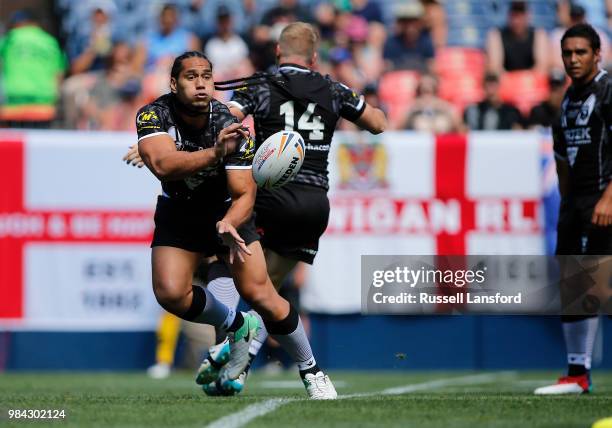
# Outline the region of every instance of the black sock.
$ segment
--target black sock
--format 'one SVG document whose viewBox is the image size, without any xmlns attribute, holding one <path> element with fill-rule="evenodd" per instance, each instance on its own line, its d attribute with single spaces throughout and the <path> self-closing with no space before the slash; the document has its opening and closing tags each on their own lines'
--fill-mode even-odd
<svg viewBox="0 0 612 428">
<path fill-rule="evenodd" d="M 299 372 L 300 376 L 303 380 L 305 378 L 306 374 L 311 374 L 315 375 L 321 370 L 317 364 L 315 364 L 315 365 L 307 369 L 302 371 L 301 369 Z"/>
<path fill-rule="evenodd" d="M 237 311 L 233 323 L 229 326 L 228 331 L 233 332 L 237 330 L 242 326 L 244 322 L 244 318 L 241 312 Z"/>
<path fill-rule="evenodd" d="M 202 314 L 206 305 L 206 294 L 203 288 L 194 284 L 192 287 L 192 301 L 190 307 L 182 316 L 183 320 L 191 321 L 201 314 Z"/>
<path fill-rule="evenodd" d="M 586 374 L 588 371 L 584 365 L 570 364 L 568 366 L 568 376 L 580 376 Z"/>
<path fill-rule="evenodd" d="M 296 330 L 299 322 L 299 314 L 292 305 L 290 308 L 288 315 L 283 319 L 279 321 L 268 321 L 264 320 L 264 322 L 266 329 L 270 335 L 288 335 Z"/>
</svg>

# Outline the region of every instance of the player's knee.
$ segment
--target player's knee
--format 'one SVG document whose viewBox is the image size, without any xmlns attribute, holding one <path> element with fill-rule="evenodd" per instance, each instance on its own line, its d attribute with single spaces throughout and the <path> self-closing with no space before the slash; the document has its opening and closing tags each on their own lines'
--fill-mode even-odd
<svg viewBox="0 0 612 428">
<path fill-rule="evenodd" d="M 154 281 L 154 285 L 153 288 L 156 299 L 161 306 L 168 311 L 174 313 L 180 312 L 182 308 L 182 304 L 187 294 L 178 285 L 168 281 Z"/>
<path fill-rule="evenodd" d="M 251 281 L 245 285 L 242 289 L 240 295 L 254 308 L 259 308 L 265 305 L 265 302 L 268 301 L 271 293 L 274 293 L 274 290 L 267 281 L 267 280 L 257 280 Z"/>
</svg>

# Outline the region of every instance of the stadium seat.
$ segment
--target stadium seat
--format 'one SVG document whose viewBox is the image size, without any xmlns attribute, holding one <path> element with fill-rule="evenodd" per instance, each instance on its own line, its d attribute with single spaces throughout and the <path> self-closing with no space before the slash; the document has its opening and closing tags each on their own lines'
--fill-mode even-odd
<svg viewBox="0 0 612 428">
<path fill-rule="evenodd" d="M 472 48 L 452 47 L 446 47 L 437 50 L 435 58 L 436 72 L 440 77 L 459 74 L 470 74 L 479 76 L 483 76 L 486 57 L 482 50 Z"/>
<path fill-rule="evenodd" d="M 483 97 L 482 84 L 485 66 L 485 55 L 480 49 L 453 47 L 446 47 L 436 51 L 435 68 L 440 80 L 439 93 L 440 97 L 452 103 L 460 112 L 464 109 L 466 105 L 480 101 Z"/>
<path fill-rule="evenodd" d="M 419 74 L 414 71 L 402 70 L 387 73 L 382 76 L 379 85 L 379 94 L 381 102 L 388 107 L 389 121 L 393 124 L 397 124 L 402 120 L 409 109 L 412 101 L 415 96 L 417 87 L 419 80 Z"/>
<path fill-rule="evenodd" d="M 482 83 L 483 78 L 474 74 L 464 74 L 462 75 L 457 75 L 440 79 L 439 92 L 439 96 L 453 104 L 461 113 L 467 105 L 476 103 L 482 100 L 484 96 Z"/>
<path fill-rule="evenodd" d="M 501 77 L 500 82 L 500 95 L 503 100 L 516 106 L 526 116 L 532 107 L 547 98 L 549 90 L 548 81 L 546 74 L 541 73 L 529 70 L 523 70 L 504 73 Z"/>
</svg>

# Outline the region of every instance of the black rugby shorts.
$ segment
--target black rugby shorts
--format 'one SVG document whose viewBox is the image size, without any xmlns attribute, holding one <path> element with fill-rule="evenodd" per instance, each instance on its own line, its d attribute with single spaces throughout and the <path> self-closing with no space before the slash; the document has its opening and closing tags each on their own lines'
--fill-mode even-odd
<svg viewBox="0 0 612 428">
<path fill-rule="evenodd" d="M 257 199 L 255 205 L 257 231 L 261 236 L 261 241 L 263 246 L 276 252 L 282 256 L 307 263 L 312 264 L 318 251 L 319 239 L 327 227 L 330 209 L 327 191 L 323 188 L 295 183 L 289 183 L 279 189 L 269 190 L 258 189 Z"/>
<path fill-rule="evenodd" d="M 612 226 L 603 227 L 592 224 L 591 220 L 594 208 L 602 194 L 593 194 L 595 195 L 577 196 L 564 198 L 561 203 L 558 225 L 557 226 L 557 240 L 556 255 L 612 255 Z"/>
<path fill-rule="evenodd" d="M 229 203 L 216 208 L 206 207 L 199 203 L 177 199 L 173 199 L 163 196 L 159 196 L 155 213 L 155 228 L 151 247 L 160 246 L 167 246 L 179 248 L 193 252 L 201 253 L 206 257 L 218 254 L 225 254 L 229 252 L 229 248 L 223 245 L 221 239 L 216 231 L 216 222 L 221 220 L 229 207 Z M 238 232 L 248 245 L 259 239 L 253 217 L 239 228 Z"/>
</svg>

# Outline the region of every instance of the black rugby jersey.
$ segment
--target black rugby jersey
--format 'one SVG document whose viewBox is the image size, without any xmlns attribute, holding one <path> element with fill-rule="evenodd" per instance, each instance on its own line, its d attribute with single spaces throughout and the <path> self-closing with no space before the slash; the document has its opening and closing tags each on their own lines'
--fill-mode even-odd
<svg viewBox="0 0 612 428">
<path fill-rule="evenodd" d="M 582 87 L 569 86 L 562 103 L 560 123 L 553 127 L 554 148 L 556 156 L 568 162 L 570 167 L 570 173 L 569 177 L 570 191 L 573 195 L 591 195 L 603 192 L 612 178 L 612 143 L 611 139 L 612 125 L 612 83 L 608 74 L 602 69 L 591 82 Z"/>
<path fill-rule="evenodd" d="M 365 108 L 364 99 L 346 86 L 318 73 L 295 64 L 282 64 L 272 79 L 265 80 L 265 74 L 261 74 L 261 82 L 247 88 L 234 91 L 229 105 L 237 107 L 246 115 L 250 114 L 254 116 L 257 148 L 269 136 L 281 130 L 294 130 L 300 133 L 306 143 L 306 155 L 302 167 L 292 182 L 316 186 L 328 189 L 328 157 L 333 134 L 340 116 L 354 122 L 360 117 Z"/>
<path fill-rule="evenodd" d="M 211 100 L 208 124 L 204 129 L 193 129 L 183 122 L 175 109 L 174 94 L 166 94 L 140 109 L 137 115 L 136 122 L 139 144 L 146 144 L 146 138 L 161 134 L 167 134 L 174 140 L 177 150 L 193 152 L 213 147 L 221 130 L 230 125 L 238 122 L 225 105 L 215 99 Z M 201 203 L 205 206 L 217 207 L 229 201 L 230 196 L 227 188 L 226 169 L 250 169 L 254 152 L 254 142 L 250 139 L 242 142 L 238 150 L 227 156 L 215 166 L 208 167 L 184 179 L 169 181 L 162 181 L 162 188 L 165 195 L 171 198 L 192 200 Z"/>
</svg>

